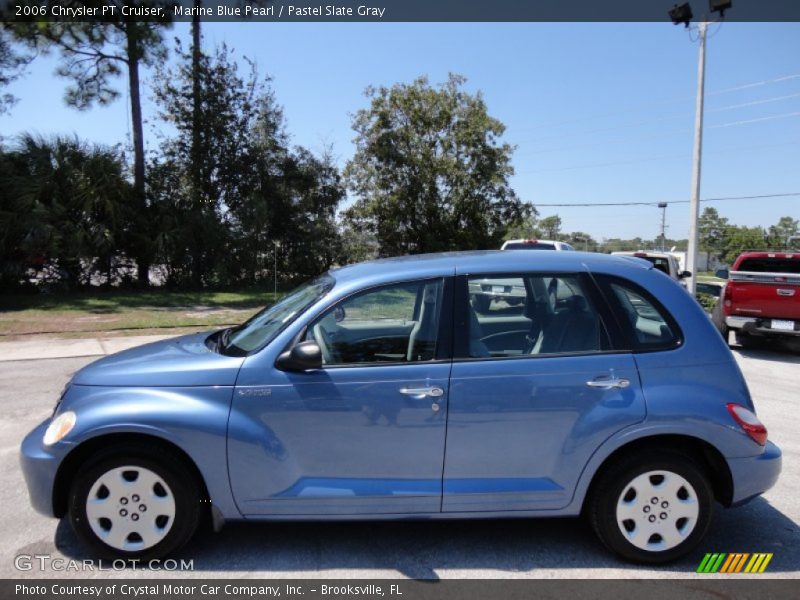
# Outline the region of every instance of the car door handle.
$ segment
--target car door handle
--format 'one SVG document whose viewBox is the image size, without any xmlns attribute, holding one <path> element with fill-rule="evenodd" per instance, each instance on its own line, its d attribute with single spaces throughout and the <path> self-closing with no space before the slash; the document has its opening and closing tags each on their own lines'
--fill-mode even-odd
<svg viewBox="0 0 800 600">
<path fill-rule="evenodd" d="M 616 378 L 611 379 L 598 379 L 587 381 L 586 385 L 593 388 L 606 389 L 623 389 L 629 387 L 630 381 L 626 379 Z"/>
<path fill-rule="evenodd" d="M 412 388 L 404 387 L 399 390 L 401 394 L 413 397 L 419 399 L 427 397 L 432 397 L 437 398 L 443 396 L 444 390 L 439 387 L 422 387 Z"/>
</svg>

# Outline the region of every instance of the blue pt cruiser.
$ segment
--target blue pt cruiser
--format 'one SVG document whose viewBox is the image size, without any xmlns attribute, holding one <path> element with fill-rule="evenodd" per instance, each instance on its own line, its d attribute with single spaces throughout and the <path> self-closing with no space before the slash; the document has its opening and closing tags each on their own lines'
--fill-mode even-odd
<svg viewBox="0 0 800 600">
<path fill-rule="evenodd" d="M 188 541 L 206 513 L 217 528 L 226 521 L 586 516 L 604 545 L 629 560 L 660 564 L 692 551 L 709 529 L 715 503 L 733 507 L 762 493 L 776 483 L 782 456 L 757 417 L 748 389 L 732 354 L 698 304 L 673 280 L 639 259 L 572 252 L 489 251 L 416 256 L 375 261 L 333 270 L 300 287 L 238 327 L 154 343 L 103 358 L 76 373 L 63 392 L 52 416 L 32 431 L 22 443 L 22 465 L 34 508 L 49 516 L 67 516 L 79 536 L 96 555 L 146 559 L 164 556 Z M 491 302 L 473 302 L 476 283 L 498 293 Z M 523 300 L 507 304 L 501 292 L 510 285 L 525 291 Z"/>
</svg>

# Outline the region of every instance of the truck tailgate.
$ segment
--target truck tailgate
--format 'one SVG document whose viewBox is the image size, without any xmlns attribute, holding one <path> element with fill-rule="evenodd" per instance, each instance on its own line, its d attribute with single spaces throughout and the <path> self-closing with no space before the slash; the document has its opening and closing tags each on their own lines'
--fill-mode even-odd
<svg viewBox="0 0 800 600">
<path fill-rule="evenodd" d="M 800 319 L 800 275 L 784 273 L 742 272 L 730 272 L 730 279 L 727 285 L 730 289 L 729 296 L 731 303 L 729 314 L 739 316 L 752 316 L 796 320 Z"/>
</svg>

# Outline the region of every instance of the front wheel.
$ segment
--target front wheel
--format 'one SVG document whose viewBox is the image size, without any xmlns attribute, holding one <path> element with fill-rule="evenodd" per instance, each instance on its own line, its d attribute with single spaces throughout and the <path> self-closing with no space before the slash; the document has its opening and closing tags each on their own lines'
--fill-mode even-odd
<svg viewBox="0 0 800 600">
<path fill-rule="evenodd" d="M 707 477 L 701 468 L 685 455 L 665 451 L 661 452 L 651 451 L 619 461 L 601 475 L 590 499 L 589 515 L 594 530 L 605 545 L 624 558 L 635 562 L 655 564 L 676 560 L 693 550 L 705 536 L 710 525 L 713 512 L 713 494 Z"/>
<path fill-rule="evenodd" d="M 189 540 L 197 528 L 200 516 L 200 495 L 197 483 L 182 463 L 167 455 L 156 457 L 150 453 L 133 447 L 112 450 L 99 457 L 79 473 L 71 488 L 69 506 L 70 522 L 79 538 L 99 557 L 147 560 L 162 558 L 177 549 Z"/>
</svg>

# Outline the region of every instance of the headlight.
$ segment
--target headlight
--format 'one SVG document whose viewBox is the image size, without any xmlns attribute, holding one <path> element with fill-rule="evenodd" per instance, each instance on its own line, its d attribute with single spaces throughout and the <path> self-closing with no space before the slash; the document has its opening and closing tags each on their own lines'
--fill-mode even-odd
<svg viewBox="0 0 800 600">
<path fill-rule="evenodd" d="M 66 411 L 53 419 L 47 428 L 43 437 L 43 445 L 48 446 L 52 445 L 63 439 L 72 429 L 76 422 L 76 414 L 72 411 Z"/>
</svg>

